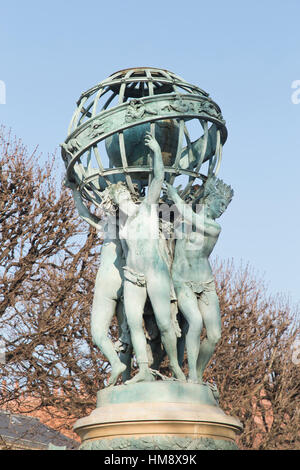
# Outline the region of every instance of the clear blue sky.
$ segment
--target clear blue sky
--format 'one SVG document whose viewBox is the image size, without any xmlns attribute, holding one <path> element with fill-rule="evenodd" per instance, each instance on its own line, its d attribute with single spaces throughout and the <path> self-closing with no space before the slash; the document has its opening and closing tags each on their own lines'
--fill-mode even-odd
<svg viewBox="0 0 300 470">
<path fill-rule="evenodd" d="M 66 137 L 67 127 L 79 95 L 114 72 L 123 68 L 148 65 L 165 68 L 206 90 L 220 106 L 227 123 L 229 138 L 224 148 L 222 166 L 219 176 L 235 188 L 235 198 L 220 221 L 223 229 L 214 253 L 222 258 L 234 258 L 237 264 L 242 260 L 251 264 L 268 281 L 270 292 L 288 293 L 294 303 L 300 301 L 299 210 L 299 169 L 300 104 L 292 104 L 292 83 L 300 78 L 300 0 L 205 1 L 199 0 L 154 0 L 147 2 L 137 2 L 132 0 L 96 1 L 83 2 L 76 0 L 53 1 L 12 0 L 2 3 L 0 15 L 0 79 L 6 84 L 6 104 L 0 104 L 0 122 L 8 127 L 32 149 L 38 144 L 44 158 L 55 150 L 60 161 L 58 146 Z"/>
</svg>

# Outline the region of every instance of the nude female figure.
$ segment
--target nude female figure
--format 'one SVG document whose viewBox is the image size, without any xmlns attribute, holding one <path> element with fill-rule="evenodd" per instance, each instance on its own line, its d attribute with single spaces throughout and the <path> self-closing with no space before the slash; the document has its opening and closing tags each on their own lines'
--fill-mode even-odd
<svg viewBox="0 0 300 470">
<path fill-rule="evenodd" d="M 172 267 L 172 277 L 178 301 L 178 307 L 188 323 L 189 328 L 186 337 L 186 345 L 189 370 L 189 381 L 198 383 L 202 383 L 203 372 L 211 357 L 220 338 L 221 332 L 221 321 L 218 297 L 216 293 L 212 270 L 208 259 L 218 239 L 221 229 L 215 219 L 221 216 L 232 199 L 233 192 L 230 187 L 214 177 L 210 177 L 205 184 L 204 197 L 201 201 L 203 205 L 201 211 L 197 213 L 181 199 L 174 187 L 166 183 L 168 197 L 174 201 L 183 220 L 183 231 L 176 240 L 174 259 Z M 206 337 L 200 345 L 200 335 L 204 324 L 206 328 Z"/>
<path fill-rule="evenodd" d="M 117 315 L 120 331 L 124 323 L 123 304 L 121 300 L 123 289 L 123 267 L 125 263 L 125 259 L 124 246 L 118 236 L 118 227 L 114 226 L 110 227 L 105 226 L 105 233 L 106 235 L 102 246 L 100 258 L 100 266 L 98 270 L 95 283 L 94 294 L 91 317 L 91 332 L 94 343 L 101 351 L 110 363 L 112 369 L 110 377 L 108 382 L 108 386 L 114 385 L 121 374 L 123 374 L 123 381 L 130 377 L 131 356 L 130 339 L 128 341 L 127 350 L 121 352 L 119 357 L 112 341 L 109 337 L 109 328 L 114 315 Z M 104 226 L 100 224 L 100 219 L 90 213 L 82 201 L 81 195 L 76 184 L 66 180 L 65 185 L 72 190 L 75 203 L 80 216 L 84 220 L 94 227 L 98 230 L 102 231 Z M 107 189 L 101 193 L 103 203 L 102 207 L 109 214 L 113 215 L 113 209 L 111 204 L 106 195 Z"/>
<path fill-rule="evenodd" d="M 132 199 L 130 192 L 123 183 L 118 183 L 110 187 L 110 193 L 113 201 L 119 208 L 121 219 L 123 216 L 123 222 L 120 221 L 120 238 L 123 236 L 127 246 L 126 266 L 124 266 L 124 302 L 126 315 L 131 335 L 131 339 L 139 368 L 138 374 L 126 383 L 154 380 L 149 366 L 148 361 L 145 335 L 143 329 L 143 313 L 146 300 L 148 294 L 161 336 L 162 343 L 169 358 L 171 369 L 177 379 L 185 380 L 185 376 L 179 366 L 177 361 L 176 334 L 171 321 L 170 300 L 171 282 L 169 269 L 161 251 L 159 239 L 159 220 L 156 206 L 159 200 L 164 177 L 164 169 L 160 147 L 156 140 L 150 133 L 146 133 L 145 144 L 151 149 L 153 156 L 153 170 L 154 176 L 148 190 L 147 194 L 141 204 L 136 204 Z"/>
</svg>

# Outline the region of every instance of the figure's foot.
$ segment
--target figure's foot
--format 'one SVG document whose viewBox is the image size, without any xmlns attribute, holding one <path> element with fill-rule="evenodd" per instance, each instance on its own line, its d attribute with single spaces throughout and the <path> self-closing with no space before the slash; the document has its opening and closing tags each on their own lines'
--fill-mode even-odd
<svg viewBox="0 0 300 470">
<path fill-rule="evenodd" d="M 189 375 L 187 382 L 190 383 L 199 384 L 201 383 L 196 375 L 196 377 L 194 377 Z"/>
<path fill-rule="evenodd" d="M 186 382 L 186 379 L 185 375 L 179 366 L 177 365 L 177 366 L 171 367 L 171 369 L 173 373 L 178 380 Z"/>
<path fill-rule="evenodd" d="M 126 365 L 121 362 L 120 363 L 113 367 L 112 368 L 111 374 L 108 382 L 108 386 L 112 386 L 115 385 L 119 377 L 126 369 Z"/>
<path fill-rule="evenodd" d="M 133 384 L 136 383 L 141 382 L 145 382 L 154 381 L 155 380 L 153 375 L 150 369 L 148 368 L 146 369 L 140 370 L 133 378 L 125 382 L 125 385 Z"/>
</svg>

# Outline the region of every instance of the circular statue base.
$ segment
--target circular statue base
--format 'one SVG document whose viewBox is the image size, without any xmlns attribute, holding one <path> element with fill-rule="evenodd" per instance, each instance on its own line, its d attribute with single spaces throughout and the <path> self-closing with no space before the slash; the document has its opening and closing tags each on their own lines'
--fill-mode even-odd
<svg viewBox="0 0 300 470">
<path fill-rule="evenodd" d="M 81 439 L 80 450 L 205 450 L 239 449 L 235 442 L 236 436 L 242 431 L 242 425 L 237 419 L 227 415 L 219 408 L 212 389 L 207 385 L 194 384 L 178 382 L 158 381 L 140 383 L 107 388 L 97 393 L 97 408 L 87 417 L 78 420 L 75 424 L 74 429 Z"/>
</svg>

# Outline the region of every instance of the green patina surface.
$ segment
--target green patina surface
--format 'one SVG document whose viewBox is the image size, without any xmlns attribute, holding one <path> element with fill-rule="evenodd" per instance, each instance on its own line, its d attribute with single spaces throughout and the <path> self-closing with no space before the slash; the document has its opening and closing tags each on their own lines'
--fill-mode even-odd
<svg viewBox="0 0 300 470">
<path fill-rule="evenodd" d="M 204 405 L 218 406 L 214 396 L 217 392 L 211 388 L 210 384 L 198 384 L 186 383 L 178 381 L 156 381 L 154 382 L 142 382 L 130 385 L 122 385 L 115 387 L 110 387 L 99 391 L 97 395 L 97 407 L 125 403 L 157 402 L 206 404 Z"/>
<path fill-rule="evenodd" d="M 80 450 L 177 450 L 181 451 L 188 450 L 238 450 L 238 446 L 233 442 L 225 440 L 220 440 L 209 438 L 201 438 L 195 439 L 188 437 L 156 436 L 151 437 L 133 438 L 125 438 L 97 440 L 85 443 L 80 446 Z"/>
</svg>

